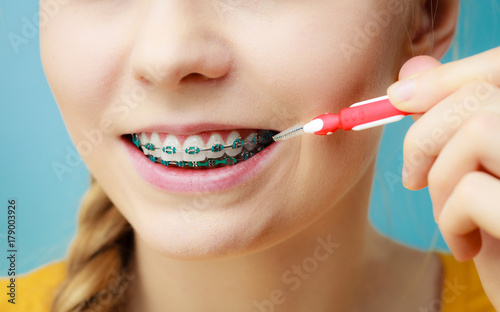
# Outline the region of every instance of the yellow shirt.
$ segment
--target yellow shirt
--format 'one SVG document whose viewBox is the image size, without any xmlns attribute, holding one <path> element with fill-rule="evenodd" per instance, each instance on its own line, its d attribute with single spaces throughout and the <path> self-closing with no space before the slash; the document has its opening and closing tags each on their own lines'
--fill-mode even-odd
<svg viewBox="0 0 500 312">
<path fill-rule="evenodd" d="M 472 260 L 464 263 L 457 262 L 451 254 L 439 254 L 443 265 L 444 274 L 444 278 L 441 297 L 442 307 L 442 312 L 496 312 L 494 308 L 491 304 L 483 289 L 473 261 Z M 431 308 L 429 311 L 433 311 Z"/>
<path fill-rule="evenodd" d="M 439 254 L 443 265 L 444 273 L 444 277 L 441 301 L 430 302 L 428 307 L 423 307 L 423 311 L 436 311 L 442 306 L 442 312 L 495 312 L 484 292 L 482 287 L 473 262 L 471 261 L 464 263 L 456 262 L 452 256 L 447 254 Z M 63 261 L 49 264 L 30 273 L 16 278 L 15 283 L 15 305 L 8 302 L 10 298 L 5 291 L 9 292 L 10 279 L 0 279 L 0 312 L 46 312 L 50 311 L 50 305 L 53 294 L 56 288 L 64 278 L 66 265 Z"/>
</svg>

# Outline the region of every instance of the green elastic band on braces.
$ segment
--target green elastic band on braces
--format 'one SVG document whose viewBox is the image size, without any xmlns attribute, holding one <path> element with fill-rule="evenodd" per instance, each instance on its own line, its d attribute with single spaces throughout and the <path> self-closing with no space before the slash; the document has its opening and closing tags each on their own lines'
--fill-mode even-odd
<svg viewBox="0 0 500 312">
<path fill-rule="evenodd" d="M 215 166 L 221 164 L 228 165 L 232 165 L 237 164 L 237 159 L 234 157 L 228 157 L 222 160 L 210 159 L 204 162 L 187 162 L 187 165 L 191 167 L 198 167 L 211 166 Z M 228 162 L 229 160 L 229 164 Z"/>
<path fill-rule="evenodd" d="M 252 141 L 253 141 L 254 144 L 260 144 L 262 141 L 262 137 L 258 135 L 254 137 Z"/>
<path fill-rule="evenodd" d="M 244 143 L 242 139 L 238 139 L 234 141 L 232 145 L 232 148 L 235 149 L 243 146 Z"/>
<path fill-rule="evenodd" d="M 192 146 L 190 147 L 189 147 L 185 149 L 185 153 L 191 155 L 199 154 L 200 150 L 200 148 L 198 147 Z"/>
<path fill-rule="evenodd" d="M 223 151 L 224 147 L 222 144 L 215 144 L 211 147 L 211 151 L 214 152 L 218 152 Z"/>
<path fill-rule="evenodd" d="M 272 133 L 268 131 L 262 136 L 257 134 L 251 141 L 255 144 L 261 144 L 264 140 L 272 138 Z M 199 154 L 201 150 L 200 151 L 200 147 L 192 146 L 185 149 L 185 153 L 191 155 Z M 177 150 L 174 146 L 167 146 L 162 148 L 162 151 L 166 153 L 171 155 L 176 154 Z M 240 138 L 233 141 L 232 146 L 233 150 L 244 146 L 244 141 Z M 218 152 L 223 151 L 225 145 L 221 144 L 214 144 L 211 148 L 211 152 Z M 141 144 L 139 136 L 133 134 L 132 138 L 132 142 L 139 148 L 141 147 Z M 154 151 L 156 148 L 153 143 L 148 143 L 144 145 L 145 150 Z"/>
<path fill-rule="evenodd" d="M 139 137 L 134 135 L 132 138 L 132 140 L 134 144 L 135 146 L 136 144 L 136 147 L 140 148 L 140 139 L 138 138 Z"/>
<path fill-rule="evenodd" d="M 246 160 L 251 157 L 255 155 L 253 154 L 255 153 L 247 152 L 243 154 L 244 160 Z"/>
<path fill-rule="evenodd" d="M 165 148 L 164 146 L 162 150 L 164 150 L 162 151 L 168 154 L 176 154 L 176 148 L 172 146 L 166 146 Z"/>
<path fill-rule="evenodd" d="M 185 149 L 185 153 L 191 155 L 195 155 L 200 153 L 200 147 L 192 146 Z M 177 152 L 176 148 L 172 146 L 166 146 L 162 148 L 163 152 L 171 155 Z M 211 152 L 220 152 L 224 150 L 224 144 L 214 144 L 211 148 Z M 242 139 L 238 139 L 233 142 L 232 146 L 233 150 L 244 146 L 244 142 Z M 254 144 L 259 144 L 263 142 L 263 137 L 259 136 L 255 136 L 252 140 Z M 156 149 L 152 143 L 148 143 L 143 146 L 148 150 L 153 151 Z M 137 138 L 133 138 L 133 143 L 138 147 L 140 147 L 140 142 Z M 270 137 L 270 133 L 265 135 Z"/>
</svg>

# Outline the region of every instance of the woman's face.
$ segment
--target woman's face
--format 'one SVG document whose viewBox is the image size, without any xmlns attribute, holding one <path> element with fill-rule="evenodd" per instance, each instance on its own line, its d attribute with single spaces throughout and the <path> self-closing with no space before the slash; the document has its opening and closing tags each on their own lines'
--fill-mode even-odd
<svg viewBox="0 0 500 312">
<path fill-rule="evenodd" d="M 194 157 L 178 151 L 190 146 L 211 147 L 213 142 L 231 143 L 240 136 L 244 139 L 258 130 L 283 130 L 300 121 L 305 122 L 324 112 L 335 112 L 355 102 L 382 95 L 404 61 L 403 46 L 408 35 L 403 24 L 407 1 L 395 0 L 382 1 L 320 0 L 299 1 L 223 0 L 204 1 L 116 0 L 93 1 L 73 0 L 60 5 L 41 28 L 40 38 L 43 67 L 72 139 L 92 174 L 141 238 L 160 253 L 179 258 L 206 258 L 240 254 L 268 246 L 295 234 L 332 208 L 367 174 L 376 154 L 381 128 L 354 133 L 341 131 L 326 137 L 307 135 L 273 144 L 254 156 L 235 165 L 208 169 L 179 168 L 151 162 L 131 141 L 130 134 L 138 133 L 142 144 L 155 143 L 158 160 L 185 160 Z M 159 148 L 177 145 L 177 155 L 167 155 Z M 50 1 L 41 0 L 40 11 L 47 14 Z"/>
</svg>

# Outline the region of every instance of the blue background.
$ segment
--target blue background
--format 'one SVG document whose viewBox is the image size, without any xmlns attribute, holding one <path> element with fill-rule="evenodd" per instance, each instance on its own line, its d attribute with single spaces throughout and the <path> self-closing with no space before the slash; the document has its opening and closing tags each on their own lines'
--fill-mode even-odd
<svg viewBox="0 0 500 312">
<path fill-rule="evenodd" d="M 69 149 L 74 150 L 42 70 L 39 53 L 38 22 L 38 0 L 20 1 L 0 0 L 0 101 L 1 105 L 0 124 L 2 139 L 0 146 L 0 276 L 5 276 L 7 271 L 6 250 L 7 200 L 14 197 L 17 201 L 17 231 L 16 236 L 18 253 L 17 274 L 24 273 L 51 261 L 64 258 L 67 247 L 74 236 L 79 202 L 89 183 L 89 174 L 83 163 L 76 165 L 60 181 L 51 166 L 55 162 L 65 164 Z M 416 192 L 408 191 L 401 186 L 402 144 L 406 131 L 413 121 L 408 117 L 403 121 L 386 127 L 379 155 L 370 215 L 371 219 L 381 231 L 396 240 L 421 249 L 428 249 L 435 244 L 436 249 L 446 249 L 446 245 L 440 236 L 432 217 L 431 206 L 427 189 Z M 500 45 L 500 29 L 498 20 L 500 5 L 498 1 L 463 1 L 457 37 L 444 62 L 459 59 Z M 12 34 L 23 35 L 25 42 L 16 48 L 8 41 Z"/>
</svg>

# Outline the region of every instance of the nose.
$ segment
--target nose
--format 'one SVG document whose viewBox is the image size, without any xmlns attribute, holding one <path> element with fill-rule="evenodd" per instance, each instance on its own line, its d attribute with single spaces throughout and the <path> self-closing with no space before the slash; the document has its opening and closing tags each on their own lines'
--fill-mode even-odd
<svg viewBox="0 0 500 312">
<path fill-rule="evenodd" d="M 210 11 L 208 7 L 202 8 L 200 1 L 152 1 L 142 16 L 134 46 L 132 51 L 131 60 L 132 71 L 135 79 L 146 80 L 160 87 L 173 90 L 188 82 L 198 82 L 216 79 L 223 77 L 230 71 L 232 60 L 227 46 L 222 39 L 216 35 L 216 16 L 209 17 Z M 188 4 L 196 2 L 197 8 L 190 8 Z"/>
</svg>

